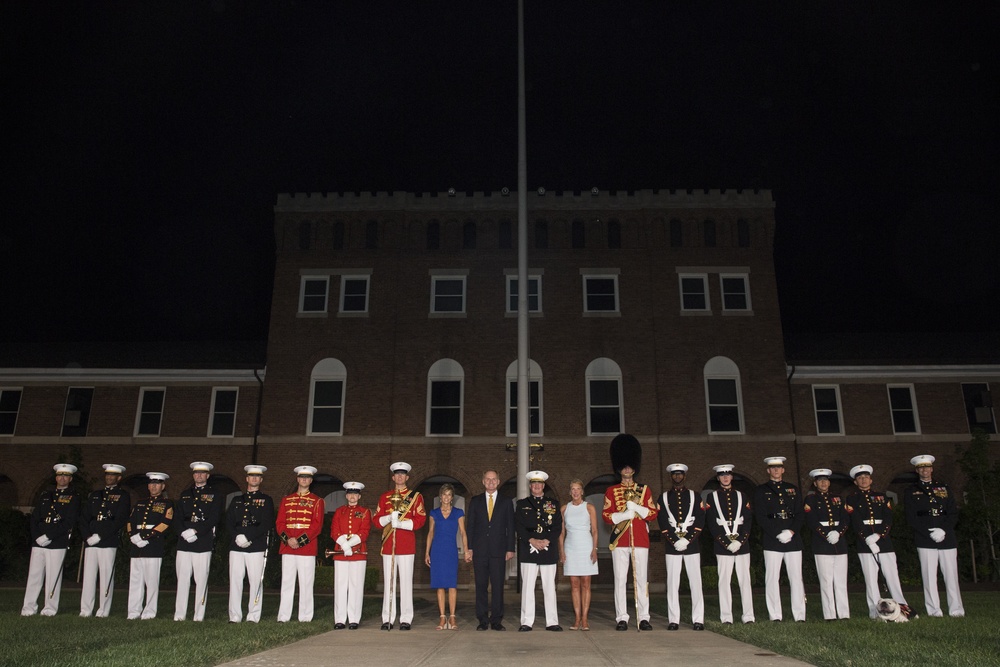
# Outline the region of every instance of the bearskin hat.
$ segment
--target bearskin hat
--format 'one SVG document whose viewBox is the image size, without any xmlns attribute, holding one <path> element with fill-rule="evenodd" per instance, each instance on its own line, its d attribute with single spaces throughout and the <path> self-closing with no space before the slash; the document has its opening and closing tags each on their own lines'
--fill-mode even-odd
<svg viewBox="0 0 1000 667">
<path fill-rule="evenodd" d="M 616 436 L 612 441 L 610 445 L 610 454 L 612 467 L 617 475 L 626 466 L 633 468 L 635 477 L 639 474 L 642 456 L 642 452 L 640 443 L 633 435 L 623 433 Z"/>
</svg>

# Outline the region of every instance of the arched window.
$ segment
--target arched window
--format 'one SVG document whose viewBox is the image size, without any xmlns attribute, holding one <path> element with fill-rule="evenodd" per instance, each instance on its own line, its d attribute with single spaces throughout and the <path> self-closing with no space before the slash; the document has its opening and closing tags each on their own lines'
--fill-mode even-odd
<svg viewBox="0 0 1000 667">
<path fill-rule="evenodd" d="M 451 359 L 440 359 L 433 364 L 428 372 L 427 428 L 426 435 L 462 436 L 463 404 L 464 370 L 459 363 Z"/>
<path fill-rule="evenodd" d="M 714 220 L 708 219 L 703 222 L 704 238 L 704 243 L 705 247 L 716 247 L 717 243 L 716 236 L 716 224 Z"/>
<path fill-rule="evenodd" d="M 463 225 L 463 249 L 475 249 L 477 244 L 477 231 L 475 222 L 471 220 L 466 220 Z"/>
<path fill-rule="evenodd" d="M 428 222 L 426 230 L 426 248 L 429 250 L 438 250 L 440 247 L 440 222 L 433 220 Z"/>
<path fill-rule="evenodd" d="M 739 219 L 737 222 L 738 240 L 738 246 L 743 248 L 750 247 L 751 243 L 749 224 L 747 220 L 743 219 Z"/>
<path fill-rule="evenodd" d="M 542 374 L 540 366 L 534 360 L 529 360 L 528 378 L 529 392 L 529 434 L 535 436 L 542 436 Z M 507 386 L 507 436 L 517 436 L 517 407 L 518 379 L 517 361 L 515 359 L 508 367 L 506 372 Z"/>
<path fill-rule="evenodd" d="M 513 241 L 512 222 L 507 219 L 499 220 L 498 229 L 498 247 L 501 249 L 511 249 L 513 246 Z"/>
<path fill-rule="evenodd" d="M 375 220 L 369 220 L 366 224 L 366 249 L 378 249 L 378 222 Z"/>
<path fill-rule="evenodd" d="M 546 220 L 537 220 L 535 224 L 535 247 L 539 249 L 544 249 L 548 248 L 549 239 L 548 236 L 548 225 Z"/>
<path fill-rule="evenodd" d="M 683 247 L 683 226 L 681 221 L 677 219 L 671 219 L 669 225 L 670 243 L 670 247 Z"/>
<path fill-rule="evenodd" d="M 621 248 L 621 226 L 618 220 L 609 220 L 607 229 L 608 239 L 608 248 L 613 249 L 617 249 Z"/>
<path fill-rule="evenodd" d="M 585 230 L 585 224 L 583 220 L 577 219 L 572 222 L 571 231 L 571 246 L 575 249 L 581 249 L 586 247 Z"/>
<path fill-rule="evenodd" d="M 624 431 L 622 388 L 622 373 L 617 363 L 607 358 L 599 358 L 592 361 L 586 369 L 586 395 L 587 403 L 588 435 L 616 435 Z"/>
<path fill-rule="evenodd" d="M 744 433 L 744 426 L 741 399 L 741 391 L 739 370 L 735 363 L 727 357 L 717 356 L 709 360 L 704 367 L 704 375 L 709 433 Z"/>
<path fill-rule="evenodd" d="M 312 234 L 312 222 L 304 221 L 299 224 L 299 239 L 298 241 L 300 250 L 309 250 L 311 246 Z"/>
<path fill-rule="evenodd" d="M 341 250 L 344 248 L 345 236 L 345 224 L 341 221 L 336 221 L 333 226 L 332 231 L 332 247 L 336 250 Z"/>
<path fill-rule="evenodd" d="M 326 358 L 317 363 L 314 367 L 311 374 L 307 435 L 343 435 L 344 406 L 346 381 L 346 368 L 342 362 L 333 358 Z"/>
</svg>

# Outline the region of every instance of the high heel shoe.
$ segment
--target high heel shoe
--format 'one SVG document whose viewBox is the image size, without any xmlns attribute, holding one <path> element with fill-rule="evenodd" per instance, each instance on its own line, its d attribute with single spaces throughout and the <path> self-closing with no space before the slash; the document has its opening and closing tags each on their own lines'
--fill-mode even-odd
<svg viewBox="0 0 1000 667">
<path fill-rule="evenodd" d="M 440 615 L 440 620 L 439 625 L 435 629 L 440 630 L 447 629 L 448 625 L 446 621 L 446 616 L 444 615 Z"/>
<path fill-rule="evenodd" d="M 453 613 L 450 617 L 448 625 L 450 630 L 458 630 L 458 627 L 456 617 Z"/>
</svg>

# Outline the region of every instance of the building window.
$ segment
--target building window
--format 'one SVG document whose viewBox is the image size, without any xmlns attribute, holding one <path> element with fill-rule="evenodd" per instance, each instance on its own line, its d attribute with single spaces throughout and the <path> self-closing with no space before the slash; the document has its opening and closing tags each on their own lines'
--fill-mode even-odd
<svg viewBox="0 0 1000 667">
<path fill-rule="evenodd" d="M 813 385 L 813 393 L 817 435 L 844 435 L 843 426 L 840 408 L 839 386 L 827 386 Z"/>
<path fill-rule="evenodd" d="M 513 246 L 513 242 L 512 221 L 504 219 L 499 222 L 498 229 L 498 247 L 501 249 L 511 249 Z"/>
<path fill-rule="evenodd" d="M 549 241 L 548 236 L 548 225 L 546 220 L 538 220 L 535 224 L 535 247 L 538 249 L 547 249 Z"/>
<path fill-rule="evenodd" d="M 22 392 L 21 388 L 4 388 L 0 390 L 0 435 L 13 435 L 15 431 L 17 419 Z"/>
<path fill-rule="evenodd" d="M 440 223 L 437 221 L 430 221 L 427 226 L 426 233 L 426 246 L 427 250 L 438 250 L 440 247 Z"/>
<path fill-rule="evenodd" d="M 327 305 L 329 276 L 302 276 L 300 286 L 299 313 L 323 313 L 327 312 Z"/>
<path fill-rule="evenodd" d="M 581 249 L 586 247 L 585 236 L 585 223 L 581 220 L 573 220 L 571 227 L 571 247 L 575 249 Z"/>
<path fill-rule="evenodd" d="M 743 274 L 720 274 L 720 281 L 723 311 L 747 311 L 751 310 L 751 306 L 747 276 Z"/>
<path fill-rule="evenodd" d="M 672 219 L 669 224 L 670 246 L 676 248 L 683 246 L 683 229 L 682 222 L 677 219 Z"/>
<path fill-rule="evenodd" d="M 344 248 L 345 236 L 345 224 L 341 221 L 334 222 L 332 233 L 332 245 L 334 250 L 341 250 Z"/>
<path fill-rule="evenodd" d="M 311 223 L 307 221 L 302 221 L 299 226 L 299 250 L 309 250 L 311 246 L 312 234 L 312 227 Z"/>
<path fill-rule="evenodd" d="M 307 428 L 307 435 L 342 435 L 343 431 L 344 408 L 346 377 L 346 367 L 338 359 L 328 358 L 322 360 L 315 365 L 311 374 L 309 413 Z"/>
<path fill-rule="evenodd" d="M 896 434 L 919 434 L 919 423 L 914 393 L 912 385 L 887 385 L 894 432 Z"/>
<path fill-rule="evenodd" d="M 68 391 L 61 435 L 65 437 L 86 437 L 94 390 L 93 388 L 70 387 Z"/>
<path fill-rule="evenodd" d="M 738 240 L 738 246 L 744 248 L 750 247 L 751 244 L 749 224 L 747 220 L 743 219 L 739 219 L 737 222 Z"/>
<path fill-rule="evenodd" d="M 706 312 L 710 311 L 708 295 L 708 283 L 706 274 L 681 274 L 679 277 L 679 285 L 682 311 L 695 311 Z"/>
<path fill-rule="evenodd" d="M 607 232 L 608 236 L 608 249 L 621 249 L 621 226 L 618 220 L 612 220 L 608 222 Z"/>
<path fill-rule="evenodd" d="M 716 247 L 716 225 L 715 221 L 710 219 L 704 221 L 703 227 L 704 231 L 704 243 L 705 247 Z"/>
<path fill-rule="evenodd" d="M 466 281 L 466 276 L 432 276 L 431 285 L 431 313 L 465 313 Z"/>
<path fill-rule="evenodd" d="M 134 436 L 159 436 L 161 427 L 165 396 L 165 388 L 141 388 L 140 393 L 134 432 Z"/>
<path fill-rule="evenodd" d="M 341 293 L 340 312 L 345 313 L 368 313 L 369 276 L 350 276 L 344 275 L 341 280 Z"/>
<path fill-rule="evenodd" d="M 475 222 L 468 220 L 463 225 L 463 249 L 475 249 L 477 244 L 477 230 Z"/>
<path fill-rule="evenodd" d="M 725 357 L 715 357 L 706 363 L 704 370 L 706 402 L 709 434 L 736 433 L 744 433 L 741 400 L 741 391 L 739 369 L 733 361 Z"/>
<path fill-rule="evenodd" d="M 238 388 L 213 388 L 212 403 L 210 412 L 211 416 L 208 435 L 218 437 L 232 437 L 235 433 L 235 421 L 238 399 Z"/>
<path fill-rule="evenodd" d="M 542 300 L 541 275 L 528 275 L 528 309 L 529 313 L 540 313 L 542 310 Z M 519 292 L 518 289 L 518 277 L 515 275 L 506 275 L 507 295 L 507 313 L 517 313 Z"/>
<path fill-rule="evenodd" d="M 529 434 L 535 436 L 542 436 L 541 384 L 542 380 L 541 369 L 535 361 L 529 360 L 528 376 L 529 380 Z M 507 368 L 507 392 L 508 400 L 507 423 L 507 436 L 516 436 L 518 431 L 517 406 L 517 394 L 518 390 L 517 373 L 517 361 L 513 361 Z"/>
<path fill-rule="evenodd" d="M 462 436 L 463 410 L 463 394 L 464 372 L 460 364 L 450 359 L 441 359 L 433 364 L 428 373 L 427 429 L 426 436 Z"/>
<path fill-rule="evenodd" d="M 962 389 L 970 430 L 981 429 L 990 434 L 997 433 L 995 417 L 989 385 L 985 383 L 962 383 Z"/>
<path fill-rule="evenodd" d="M 584 312 L 588 313 L 603 312 L 619 312 L 619 308 L 617 284 L 618 275 L 584 275 L 583 279 L 584 301 Z"/>
<path fill-rule="evenodd" d="M 622 376 L 620 368 L 614 361 L 606 358 L 598 358 L 589 364 L 586 371 L 586 392 L 588 423 L 588 435 L 616 435 L 624 431 L 622 388 Z"/>
<path fill-rule="evenodd" d="M 370 220 L 366 222 L 365 245 L 366 249 L 374 250 L 378 248 L 378 222 L 375 220 Z"/>
</svg>

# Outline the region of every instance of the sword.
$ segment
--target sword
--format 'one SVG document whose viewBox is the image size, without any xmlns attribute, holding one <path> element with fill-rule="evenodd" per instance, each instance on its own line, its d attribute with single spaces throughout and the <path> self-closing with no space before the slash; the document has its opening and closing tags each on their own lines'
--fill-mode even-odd
<svg viewBox="0 0 1000 667">
<path fill-rule="evenodd" d="M 112 560 L 112 565 L 108 582 L 104 595 L 105 599 L 108 597 L 113 586 L 117 559 L 117 549 L 116 547 L 114 556 Z"/>
<path fill-rule="evenodd" d="M 263 588 L 266 569 L 266 564 L 268 559 L 270 531 L 269 530 L 265 537 L 265 541 L 264 560 L 261 572 L 261 576 L 254 602 L 255 607 L 259 603 Z"/>
</svg>

